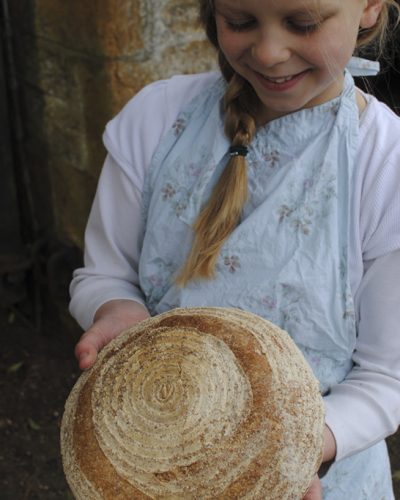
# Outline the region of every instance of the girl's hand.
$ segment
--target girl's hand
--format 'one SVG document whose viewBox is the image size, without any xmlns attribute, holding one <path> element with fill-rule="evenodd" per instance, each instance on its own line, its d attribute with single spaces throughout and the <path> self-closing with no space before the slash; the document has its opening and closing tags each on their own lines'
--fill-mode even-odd
<svg viewBox="0 0 400 500">
<path fill-rule="evenodd" d="M 303 500 L 322 500 L 322 488 L 320 480 L 318 476 L 316 475 L 313 480 L 306 494 L 303 498 Z"/>
<path fill-rule="evenodd" d="M 75 355 L 79 363 L 80 369 L 85 370 L 93 366 L 96 360 L 98 352 L 120 333 L 129 327 L 149 317 L 150 316 L 146 308 L 142 305 L 136 302 L 129 300 L 112 300 L 102 305 L 96 312 L 93 325 L 84 333 L 75 348 Z"/>
<path fill-rule="evenodd" d="M 323 459 L 323 463 L 330 462 L 335 458 L 336 452 L 336 442 L 334 436 L 329 427 L 325 424 L 324 433 L 324 442 Z M 315 476 L 306 494 L 303 498 L 303 500 L 322 500 L 323 494 L 321 482 L 317 474 Z"/>
</svg>

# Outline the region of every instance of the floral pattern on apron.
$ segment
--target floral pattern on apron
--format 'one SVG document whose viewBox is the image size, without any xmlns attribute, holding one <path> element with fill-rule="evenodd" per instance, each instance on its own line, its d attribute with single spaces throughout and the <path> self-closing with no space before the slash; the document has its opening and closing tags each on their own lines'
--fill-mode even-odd
<svg viewBox="0 0 400 500">
<path fill-rule="evenodd" d="M 247 156 L 249 196 L 239 224 L 222 247 L 215 279 L 191 281 L 183 289 L 174 285 L 174 278 L 186 259 L 193 239 L 192 225 L 209 196 L 228 160 L 229 143 L 224 134 L 220 102 L 225 90 L 225 82 L 221 79 L 194 99 L 180 115 L 155 152 L 145 183 L 143 202 L 144 233 L 139 268 L 139 281 L 152 315 L 177 307 L 204 306 L 236 307 L 253 312 L 275 323 L 288 332 L 301 350 L 319 380 L 322 394 L 327 394 L 331 386 L 342 381 L 353 366 L 352 357 L 357 333 L 354 309 L 348 274 L 348 240 L 351 185 L 358 142 L 359 119 L 353 78 L 346 70 L 344 91 L 340 97 L 318 106 L 281 117 L 258 129 Z M 381 442 L 362 452 L 333 464 L 323 480 L 325 500 L 393 500 L 388 458 L 385 443 Z"/>
</svg>

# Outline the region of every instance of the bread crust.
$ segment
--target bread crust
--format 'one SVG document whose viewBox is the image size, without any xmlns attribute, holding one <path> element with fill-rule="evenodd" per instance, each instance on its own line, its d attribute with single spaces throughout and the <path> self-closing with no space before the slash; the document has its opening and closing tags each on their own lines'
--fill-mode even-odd
<svg viewBox="0 0 400 500">
<path fill-rule="evenodd" d="M 142 322 L 120 335 L 101 352 L 94 367 L 81 375 L 67 399 L 61 427 L 61 449 L 65 475 L 75 497 L 80 499 L 235 499 L 301 500 L 321 462 L 323 445 L 324 409 L 318 383 L 301 353 L 287 333 L 260 317 L 238 309 L 220 308 L 186 308 L 173 310 Z"/>
</svg>

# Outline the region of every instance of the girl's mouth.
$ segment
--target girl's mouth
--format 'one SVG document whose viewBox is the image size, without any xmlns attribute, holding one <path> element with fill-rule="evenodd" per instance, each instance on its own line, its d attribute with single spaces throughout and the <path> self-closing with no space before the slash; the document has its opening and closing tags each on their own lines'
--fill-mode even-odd
<svg viewBox="0 0 400 500">
<path fill-rule="evenodd" d="M 294 75 L 279 77 L 268 77 L 261 74 L 262 73 L 254 72 L 257 78 L 264 88 L 268 90 L 277 91 L 283 91 L 288 90 L 295 86 L 299 82 L 300 82 L 309 71 L 308 69 L 304 71 Z"/>
</svg>

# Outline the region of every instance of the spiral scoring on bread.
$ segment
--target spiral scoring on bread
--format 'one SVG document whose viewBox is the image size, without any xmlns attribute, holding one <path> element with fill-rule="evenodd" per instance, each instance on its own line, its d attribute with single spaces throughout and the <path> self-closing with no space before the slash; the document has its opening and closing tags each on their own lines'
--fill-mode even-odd
<svg viewBox="0 0 400 500">
<path fill-rule="evenodd" d="M 195 462 L 203 461 L 207 453 L 235 433 L 237 427 L 247 416 L 252 405 L 252 394 L 250 385 L 245 374 L 227 345 L 213 336 L 199 333 L 195 329 L 186 328 L 171 330 L 164 328 L 157 328 L 138 337 L 130 348 L 121 350 L 116 358 L 110 358 L 104 365 L 98 375 L 93 392 L 93 418 L 96 435 L 101 448 L 121 476 L 136 483 L 138 475 L 146 476 L 145 487 L 157 490 L 157 481 L 149 485 L 150 474 L 167 472 L 174 467 L 185 467 Z M 120 453 L 114 454 L 116 448 Z"/>
<path fill-rule="evenodd" d="M 258 316 L 235 309 L 213 308 L 175 309 L 143 322 L 120 336 L 102 351 L 94 368 L 81 376 L 68 398 L 62 424 L 61 439 L 64 470 L 72 491 L 78 499 L 123 499 L 170 498 L 179 499 L 238 498 L 279 500 L 283 498 L 297 500 L 302 497 L 320 464 L 322 452 L 324 419 L 323 405 L 316 379 L 295 344 L 286 333 Z"/>
</svg>

